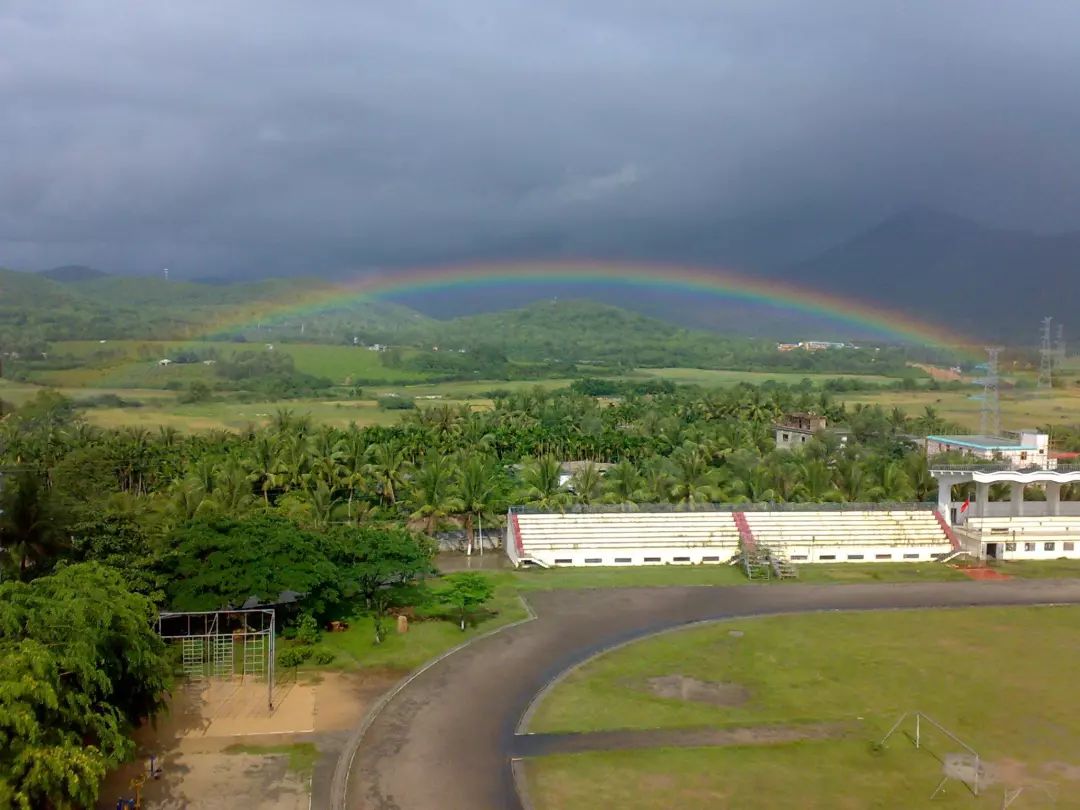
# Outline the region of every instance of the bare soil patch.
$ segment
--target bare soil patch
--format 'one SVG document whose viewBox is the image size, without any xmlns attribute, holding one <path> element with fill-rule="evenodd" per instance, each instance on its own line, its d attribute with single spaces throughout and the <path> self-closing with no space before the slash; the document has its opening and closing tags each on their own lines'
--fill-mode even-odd
<svg viewBox="0 0 1080 810">
<path fill-rule="evenodd" d="M 650 678 L 646 682 L 648 690 L 658 697 L 704 703 L 724 707 L 740 706 L 750 699 L 750 691 L 741 684 L 704 681 L 678 674 Z"/>
</svg>

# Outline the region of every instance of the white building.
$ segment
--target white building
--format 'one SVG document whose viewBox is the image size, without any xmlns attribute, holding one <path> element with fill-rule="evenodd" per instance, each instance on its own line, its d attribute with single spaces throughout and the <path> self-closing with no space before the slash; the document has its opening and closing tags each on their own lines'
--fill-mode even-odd
<svg viewBox="0 0 1080 810">
<path fill-rule="evenodd" d="M 926 439 L 926 451 L 928 457 L 946 453 L 960 453 L 980 460 L 1001 462 L 1015 469 L 1034 467 L 1052 469 L 1057 463 L 1049 454 L 1049 436 L 1036 430 L 1024 430 L 1002 436 L 974 435 L 947 436 L 929 435 Z"/>
</svg>

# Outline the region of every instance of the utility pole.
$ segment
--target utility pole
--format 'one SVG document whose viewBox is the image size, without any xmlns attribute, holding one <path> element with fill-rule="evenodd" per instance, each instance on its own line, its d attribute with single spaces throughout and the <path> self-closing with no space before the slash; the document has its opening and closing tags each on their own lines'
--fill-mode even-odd
<svg viewBox="0 0 1080 810">
<path fill-rule="evenodd" d="M 988 354 L 987 372 L 983 382 L 984 386 L 980 418 L 980 432 L 985 436 L 998 436 L 1001 430 L 1000 417 L 998 359 L 1003 347 L 985 347 Z"/>
<path fill-rule="evenodd" d="M 1052 388 L 1053 380 L 1054 350 L 1051 339 L 1051 331 L 1052 317 L 1048 316 L 1042 319 L 1041 343 L 1040 348 L 1040 365 L 1037 388 Z"/>
</svg>

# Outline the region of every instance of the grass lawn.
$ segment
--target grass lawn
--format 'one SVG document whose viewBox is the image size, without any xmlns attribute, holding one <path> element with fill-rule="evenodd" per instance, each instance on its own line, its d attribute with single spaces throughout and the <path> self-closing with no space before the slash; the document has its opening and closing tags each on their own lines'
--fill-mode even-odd
<svg viewBox="0 0 1080 810">
<path fill-rule="evenodd" d="M 570 588 L 695 586 L 750 585 L 741 567 L 725 565 L 661 565 L 657 566 L 617 566 L 580 568 L 523 569 L 490 574 L 522 591 Z M 867 563 L 799 565 L 799 580 L 771 581 L 774 586 L 783 587 L 793 582 L 834 583 L 923 581 L 961 581 L 967 578 L 957 569 L 941 564 Z M 1069 569 L 1062 573 L 1052 574 L 1052 566 L 1048 566 L 1046 576 L 1070 576 L 1079 569 Z M 765 584 L 759 580 L 752 584 Z"/>
<path fill-rule="evenodd" d="M 313 774 L 315 764 L 319 755 L 317 748 L 313 743 L 295 743 L 276 745 L 252 745 L 236 744 L 226 747 L 223 753 L 232 754 L 246 754 L 259 756 L 274 755 L 288 755 L 288 769 L 305 779 L 310 779 Z"/>
<path fill-rule="evenodd" d="M 991 762 L 1001 763 L 1017 781 L 1046 781 L 1058 784 L 1058 807 L 1080 807 L 1080 715 L 1075 710 L 1075 673 L 1080 665 L 1080 644 L 1074 643 L 1080 608 L 1070 606 L 833 613 L 726 621 L 659 636 L 605 654 L 572 673 L 548 695 L 533 718 L 530 731 L 584 731 L 601 729 L 835 723 L 845 730 L 834 739 L 783 745 L 562 755 L 530 760 L 526 768 L 535 806 L 571 810 L 605 804 L 629 808 L 706 807 L 922 807 L 940 777 L 937 756 L 959 748 L 938 733 L 924 730 L 925 751 L 915 751 L 908 740 L 897 736 L 883 753 L 871 747 L 903 712 L 918 708 L 935 718 Z M 746 700 L 720 705 L 661 697 L 648 690 L 647 679 L 674 675 L 743 686 Z M 976 801 L 953 781 L 941 806 L 1001 807 L 1001 784 Z M 1021 807 L 1042 807 L 1033 791 Z"/>
<path fill-rule="evenodd" d="M 470 639 L 526 617 L 527 613 L 513 588 L 503 585 L 496 588 L 496 593 L 485 614 L 462 633 L 455 620 L 438 618 L 410 622 L 408 634 L 397 634 L 393 618 L 387 621 L 389 632 L 381 644 L 374 644 L 374 626 L 370 616 L 358 615 L 349 619 L 349 629 L 334 633 L 324 633 L 320 645 L 338 652 L 338 659 L 332 666 L 345 669 L 372 667 L 395 669 L 405 671 L 413 669 L 442 653 Z"/>
</svg>

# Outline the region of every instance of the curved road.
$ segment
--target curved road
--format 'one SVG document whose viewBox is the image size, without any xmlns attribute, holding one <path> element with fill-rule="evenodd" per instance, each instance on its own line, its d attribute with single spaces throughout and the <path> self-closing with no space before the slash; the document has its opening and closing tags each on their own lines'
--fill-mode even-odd
<svg viewBox="0 0 1080 810">
<path fill-rule="evenodd" d="M 1014 580 L 1006 582 L 916 583 L 868 585 L 808 585 L 625 589 L 536 592 L 527 597 L 538 618 L 477 641 L 439 662 L 414 679 L 383 707 L 363 736 L 351 761 L 346 750 L 339 775 L 348 774 L 347 785 L 335 785 L 335 810 L 343 805 L 350 810 L 517 810 L 523 806 L 515 789 L 509 761 L 515 752 L 515 730 L 534 697 L 561 672 L 613 645 L 692 622 L 789 612 L 993 605 L 1080 603 L 1080 580 Z"/>
</svg>

